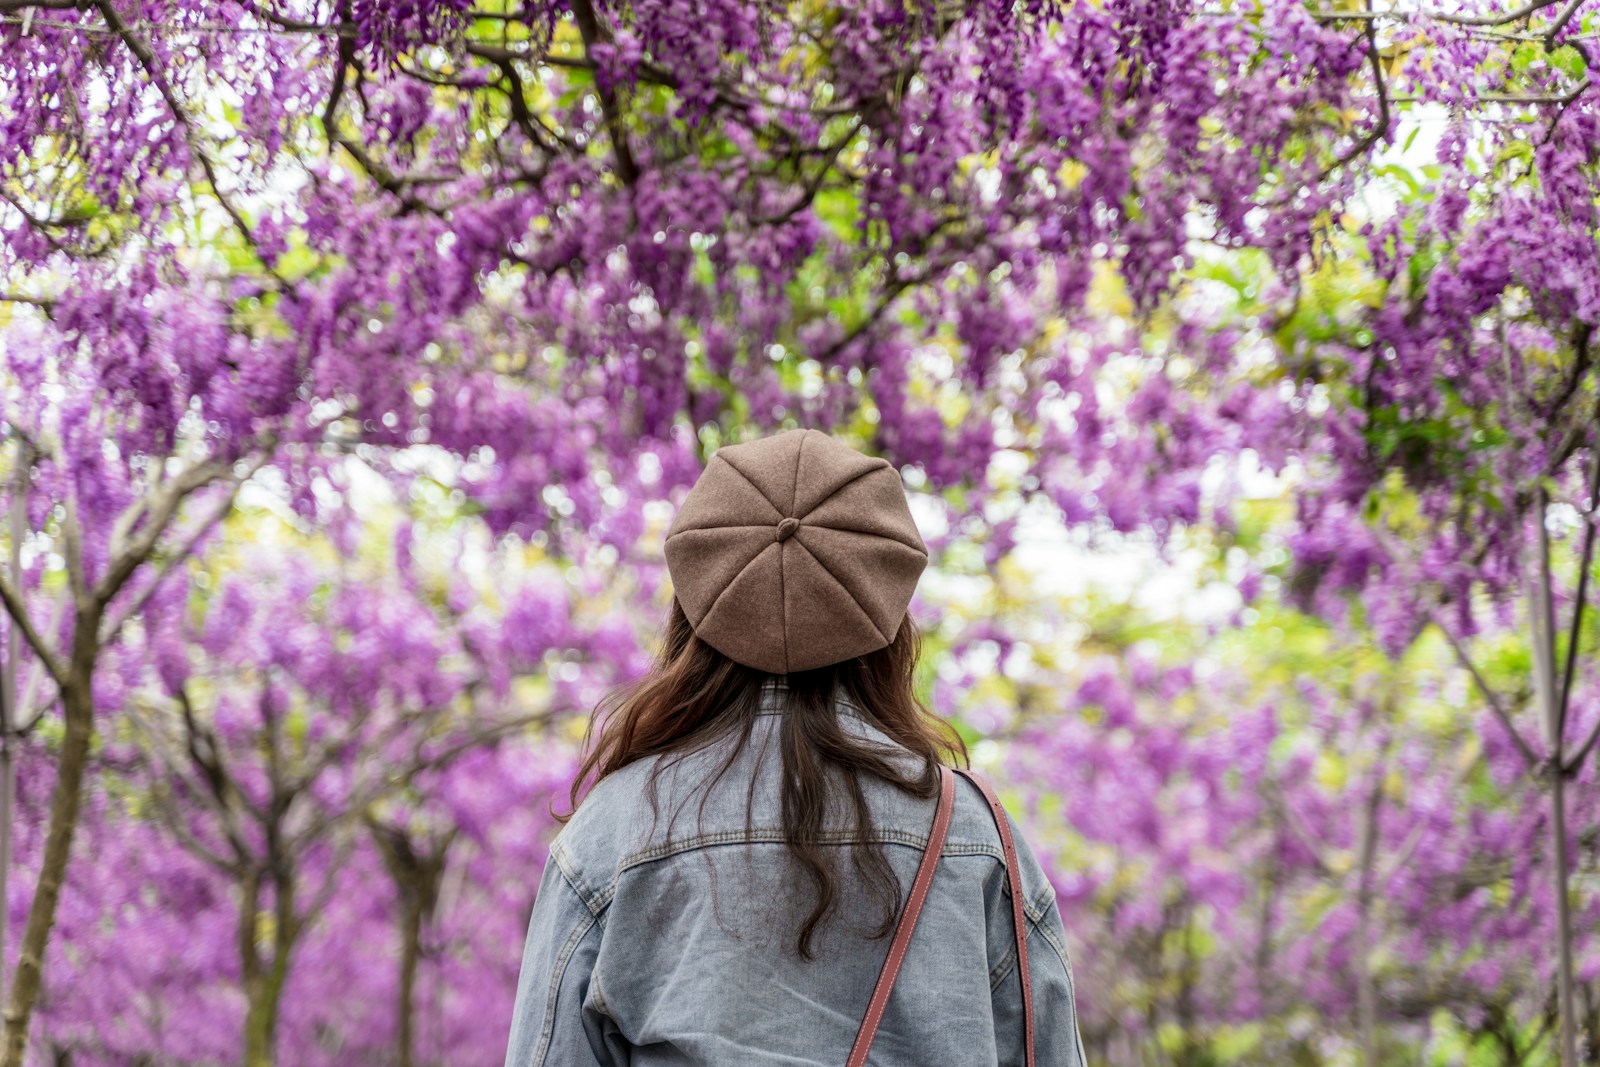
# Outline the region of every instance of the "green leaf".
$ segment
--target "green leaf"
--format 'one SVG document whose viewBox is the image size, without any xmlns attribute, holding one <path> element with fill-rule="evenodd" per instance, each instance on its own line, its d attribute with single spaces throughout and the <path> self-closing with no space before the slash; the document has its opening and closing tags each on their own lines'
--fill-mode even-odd
<svg viewBox="0 0 1600 1067">
<path fill-rule="evenodd" d="M 1550 66 L 1571 78 L 1576 79 L 1582 78 L 1587 71 L 1587 65 L 1581 52 L 1572 44 L 1566 44 L 1547 53 L 1545 57 Z"/>
</svg>

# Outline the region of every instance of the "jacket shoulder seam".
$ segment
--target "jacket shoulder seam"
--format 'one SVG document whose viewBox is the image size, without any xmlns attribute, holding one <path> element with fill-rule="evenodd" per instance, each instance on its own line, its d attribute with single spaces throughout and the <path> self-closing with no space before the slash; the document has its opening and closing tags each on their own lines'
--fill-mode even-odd
<svg viewBox="0 0 1600 1067">
<path fill-rule="evenodd" d="M 1044 925 L 1043 920 L 1048 912 L 1050 899 L 1053 895 L 1053 887 L 1046 886 L 1034 901 L 1025 900 L 1023 909 L 1027 928 L 1025 939 L 1037 931 L 1050 943 L 1052 948 L 1065 963 L 1064 946 L 1059 946 L 1052 934 Z M 991 993 L 1011 972 L 1018 958 L 1014 938 L 1006 954 L 991 970 Z M 1070 981 L 1070 966 L 1068 970 Z"/>
<path fill-rule="evenodd" d="M 784 842 L 782 830 L 778 828 L 747 830 L 742 829 L 702 833 L 642 848 L 624 856 L 618 866 L 619 874 L 636 867 L 683 853 L 708 847 L 743 844 L 771 844 Z M 928 835 L 878 827 L 865 840 L 887 844 L 899 844 L 925 850 L 928 842 Z M 1003 863 L 1003 854 L 998 847 L 979 842 L 947 842 L 940 855 L 986 855 Z M 825 845 L 848 844 L 860 840 L 852 831 L 834 831 L 821 834 L 818 843 Z"/>
<path fill-rule="evenodd" d="M 550 848 L 550 858 L 556 862 L 563 877 L 593 918 L 598 919 L 609 901 L 609 892 L 591 889 L 583 878 L 572 858 L 558 839 Z"/>
</svg>

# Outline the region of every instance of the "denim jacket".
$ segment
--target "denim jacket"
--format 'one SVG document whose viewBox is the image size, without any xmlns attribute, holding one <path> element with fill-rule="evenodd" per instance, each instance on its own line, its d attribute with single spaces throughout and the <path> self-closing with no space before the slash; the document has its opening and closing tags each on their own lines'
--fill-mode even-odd
<svg viewBox="0 0 1600 1067">
<path fill-rule="evenodd" d="M 767 688 L 747 747 L 723 776 L 704 788 L 728 753 L 715 745 L 666 768 L 658 779 L 660 819 L 654 820 L 642 786 L 654 760 L 640 760 L 597 783 L 556 837 L 536 895 L 523 956 L 505 1067 L 702 1065 L 706 1067 L 844 1067 L 891 940 L 870 940 L 862 933 L 883 919 L 879 907 L 860 885 L 841 885 L 840 909 L 818 929 L 810 962 L 794 953 L 794 938 L 814 899 L 781 856 L 777 684 Z M 1023 1064 L 1022 995 L 1002 846 L 988 805 L 976 787 L 957 774 L 953 817 L 939 865 L 868 1061 L 874 1067 L 991 1067 Z M 1041 1067 L 1085 1067 L 1070 964 L 1054 890 L 1013 820 L 1023 889 L 1034 1002 L 1036 1063 Z M 862 785 L 904 899 L 928 838 L 935 801 L 914 799 L 870 777 Z M 837 706 L 844 725 L 882 743 L 893 742 L 843 697 Z M 848 842 L 852 817 L 844 803 L 833 808 L 825 840 Z"/>
</svg>

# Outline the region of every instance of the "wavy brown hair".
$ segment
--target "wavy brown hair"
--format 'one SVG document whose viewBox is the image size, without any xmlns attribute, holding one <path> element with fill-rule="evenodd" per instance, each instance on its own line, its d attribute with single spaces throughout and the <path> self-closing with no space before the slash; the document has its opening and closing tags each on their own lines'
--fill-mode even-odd
<svg viewBox="0 0 1600 1067">
<path fill-rule="evenodd" d="M 874 940 L 891 933 L 899 913 L 901 889 L 879 841 L 872 838 L 873 821 L 860 781 L 869 774 L 917 798 L 932 798 L 938 790 L 938 763 L 967 766 L 969 754 L 957 730 L 918 701 L 912 686 L 922 637 L 908 612 L 887 647 L 838 664 L 783 676 L 786 702 L 778 732 L 782 764 L 781 813 L 784 843 L 816 889 L 817 902 L 797 934 L 796 952 L 811 960 L 815 933 L 839 905 L 839 850 L 821 847 L 821 835 L 834 791 L 844 791 L 854 809 L 852 863 L 880 904 L 884 919 L 869 933 Z M 656 810 L 655 780 L 668 765 L 724 739 L 732 739 L 727 757 L 705 790 L 727 771 L 751 737 L 764 686 L 775 676 L 733 661 L 695 636 L 680 603 L 674 597 L 656 662 L 641 680 L 609 692 L 591 717 L 584 741 L 587 751 L 572 787 L 569 812 L 555 816 L 563 825 L 575 812 L 586 789 L 637 760 L 660 756 L 647 779 L 652 810 Z M 844 730 L 835 703 L 844 695 L 883 733 L 923 760 L 921 771 L 909 775 L 895 764 L 904 755 Z"/>
</svg>

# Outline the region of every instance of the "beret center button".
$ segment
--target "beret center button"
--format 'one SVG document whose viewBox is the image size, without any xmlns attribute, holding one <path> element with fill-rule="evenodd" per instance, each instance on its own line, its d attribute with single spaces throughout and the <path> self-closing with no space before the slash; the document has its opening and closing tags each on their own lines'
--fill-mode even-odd
<svg viewBox="0 0 1600 1067">
<path fill-rule="evenodd" d="M 777 526 L 775 540 L 781 542 L 790 537 L 798 528 L 800 524 L 798 519 L 791 517 L 784 517 Z"/>
</svg>

